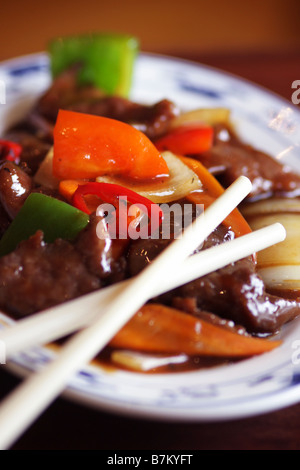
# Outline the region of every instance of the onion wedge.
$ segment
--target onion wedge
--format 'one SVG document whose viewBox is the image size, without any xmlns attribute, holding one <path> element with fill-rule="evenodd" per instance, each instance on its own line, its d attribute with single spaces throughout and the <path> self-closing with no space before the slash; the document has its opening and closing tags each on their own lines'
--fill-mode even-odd
<svg viewBox="0 0 300 470">
<path fill-rule="evenodd" d="M 187 124 L 198 123 L 202 123 L 210 125 L 223 124 L 230 124 L 230 110 L 226 108 L 201 108 L 189 111 L 181 113 L 172 120 L 171 127 L 174 128 Z"/>
<path fill-rule="evenodd" d="M 59 183 L 59 179 L 56 178 L 53 174 L 53 147 L 51 147 L 44 159 L 41 163 L 39 167 L 39 168 L 34 176 L 34 181 L 38 184 L 50 189 L 54 189 L 58 188 Z"/>
<path fill-rule="evenodd" d="M 162 155 L 168 165 L 170 176 L 162 182 L 162 181 L 144 184 L 133 184 L 123 179 L 110 176 L 100 176 L 96 178 L 96 182 L 101 182 L 118 184 L 130 189 L 156 203 L 166 203 L 181 199 L 194 191 L 200 190 L 202 186 L 202 183 L 196 173 L 190 168 L 179 158 L 171 152 L 167 151 L 162 153 Z"/>
<path fill-rule="evenodd" d="M 176 364 L 183 364 L 188 361 L 188 357 L 184 354 L 173 355 L 159 354 L 148 353 L 148 354 L 127 350 L 114 350 L 111 355 L 111 359 L 114 364 L 124 367 L 128 369 L 137 371 L 141 372 L 145 372 Z"/>
<path fill-rule="evenodd" d="M 259 201 L 255 203 L 249 204 L 242 208 L 242 212 L 253 230 L 261 228 L 275 222 L 279 222 L 284 226 L 287 235 L 285 240 L 262 251 L 257 254 L 257 268 L 267 287 L 270 289 L 282 291 L 299 291 L 300 296 L 300 245 L 299 241 L 300 229 L 300 199 L 277 199 Z"/>
</svg>

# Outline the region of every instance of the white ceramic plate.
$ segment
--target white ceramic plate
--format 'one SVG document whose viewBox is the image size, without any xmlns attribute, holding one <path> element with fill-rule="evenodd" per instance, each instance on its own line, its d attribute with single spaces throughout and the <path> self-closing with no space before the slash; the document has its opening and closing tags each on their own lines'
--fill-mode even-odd
<svg viewBox="0 0 300 470">
<path fill-rule="evenodd" d="M 112 373 L 95 366 L 88 366 L 77 374 L 70 382 L 66 395 L 88 405 L 108 411 L 142 417 L 171 420 L 212 421 L 246 417 L 282 408 L 300 401 L 300 319 L 286 326 L 282 333 L 283 345 L 272 352 L 234 365 L 217 367 L 208 370 L 168 375 L 144 375 L 121 371 Z M 163 98 L 171 99 L 184 109 L 193 109 L 199 107 L 229 107 L 240 136 L 246 141 L 293 165 L 296 170 L 299 164 L 300 118 L 299 110 L 290 103 L 248 82 L 211 68 L 176 59 L 142 53 L 137 62 L 132 95 L 133 100 L 151 103 Z M 30 108 L 38 95 L 46 89 L 50 82 L 48 57 L 44 54 L 35 54 L 5 62 L 0 65 L 0 83 L 5 92 L 5 105 L 3 95 L 0 101 L 0 133 Z M 33 351 L 20 354 L 7 366 L 24 375 L 42 366 L 54 353 L 47 349 L 38 348 Z"/>
</svg>

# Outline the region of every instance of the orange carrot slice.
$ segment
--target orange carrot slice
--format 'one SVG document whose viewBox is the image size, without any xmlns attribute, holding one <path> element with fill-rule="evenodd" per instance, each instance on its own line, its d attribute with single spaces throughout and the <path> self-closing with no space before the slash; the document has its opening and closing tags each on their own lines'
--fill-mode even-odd
<svg viewBox="0 0 300 470">
<path fill-rule="evenodd" d="M 178 157 L 195 172 L 201 181 L 206 191 L 202 192 L 194 192 L 187 196 L 187 199 L 196 204 L 204 204 L 204 208 L 208 206 L 218 197 L 224 192 L 224 188 L 222 186 L 200 161 L 194 159 L 189 157 Z M 236 209 L 223 221 L 227 226 L 232 228 L 237 237 L 251 232 L 251 228 L 238 209 Z"/>
<path fill-rule="evenodd" d="M 59 185 L 58 189 L 60 194 L 69 202 L 71 202 L 73 194 L 74 194 L 80 184 L 84 184 L 87 182 L 86 181 L 74 179 L 63 180 L 59 182 Z"/>
<path fill-rule="evenodd" d="M 197 355 L 232 358 L 243 357 L 248 357 L 270 351 L 279 346 L 282 342 L 242 335 L 199 319 L 191 315 L 160 304 L 145 304 L 135 315 L 117 334 L 110 342 L 110 346 L 147 352 L 172 353 L 184 353 L 190 355 Z"/>
</svg>

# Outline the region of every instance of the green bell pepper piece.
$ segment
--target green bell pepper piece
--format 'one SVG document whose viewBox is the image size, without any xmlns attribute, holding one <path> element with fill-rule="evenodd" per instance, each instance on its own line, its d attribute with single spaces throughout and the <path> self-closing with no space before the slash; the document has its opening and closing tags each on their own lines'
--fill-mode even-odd
<svg viewBox="0 0 300 470">
<path fill-rule="evenodd" d="M 31 193 L 26 200 L 19 212 L 6 231 L 0 241 L 0 256 L 7 254 L 14 250 L 20 242 L 29 238 L 39 230 L 42 230 L 44 234 L 44 240 L 49 243 L 53 242 L 58 238 L 72 240 L 78 235 L 80 231 L 86 227 L 89 221 L 89 216 L 83 212 L 64 202 L 49 196 L 38 193 Z"/>
<path fill-rule="evenodd" d="M 107 94 L 116 94 L 124 97 L 128 97 L 130 91 L 135 60 L 139 47 L 138 41 L 134 36 L 120 34 L 102 33 L 55 39 L 49 43 L 48 50 L 50 55 L 52 76 L 55 78 L 64 70 L 75 63 L 81 63 L 82 67 L 78 74 L 78 82 L 81 84 L 93 84 Z"/>
</svg>

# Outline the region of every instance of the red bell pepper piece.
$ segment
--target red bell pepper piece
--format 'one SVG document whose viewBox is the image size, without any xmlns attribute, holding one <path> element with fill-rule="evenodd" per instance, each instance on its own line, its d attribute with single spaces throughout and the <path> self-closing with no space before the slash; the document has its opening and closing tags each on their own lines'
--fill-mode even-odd
<svg viewBox="0 0 300 470">
<path fill-rule="evenodd" d="M 117 218 L 118 222 L 123 217 L 123 224 L 118 224 L 124 228 L 124 211 L 120 212 L 118 207 L 120 200 L 124 200 L 143 209 L 145 208 L 149 219 L 149 226 L 148 233 L 154 234 L 159 227 L 163 220 L 163 212 L 159 205 L 131 190 L 122 186 L 115 184 L 95 182 L 87 182 L 89 183 L 79 185 L 72 197 L 72 204 L 78 209 L 88 214 L 92 213 L 84 199 L 85 196 L 96 195 L 102 202 L 112 204 L 116 209 Z M 127 215 L 127 207 L 126 209 L 126 218 L 125 225 L 127 231 L 130 219 Z M 125 239 L 124 232 L 121 237 Z M 101 203 L 99 200 L 99 206 Z"/>
<path fill-rule="evenodd" d="M 167 164 L 153 143 L 141 132 L 130 125 L 110 118 L 64 110 L 60 109 L 54 130 L 54 146 L 53 169 L 54 176 L 60 179 L 89 179 L 106 174 L 116 174 L 130 178 L 142 180 L 146 180 L 169 175 Z"/>
<path fill-rule="evenodd" d="M 11 141 L 5 140 L 0 140 L 0 158 L 6 160 L 11 161 L 17 164 L 20 163 L 20 157 L 22 150 L 22 146 L 17 143 Z"/>
<path fill-rule="evenodd" d="M 172 130 L 167 134 L 156 141 L 155 144 L 159 151 L 169 150 L 176 154 L 183 155 L 189 155 L 203 153 L 211 148 L 213 143 L 213 129 L 210 125 L 186 124 Z"/>
</svg>

